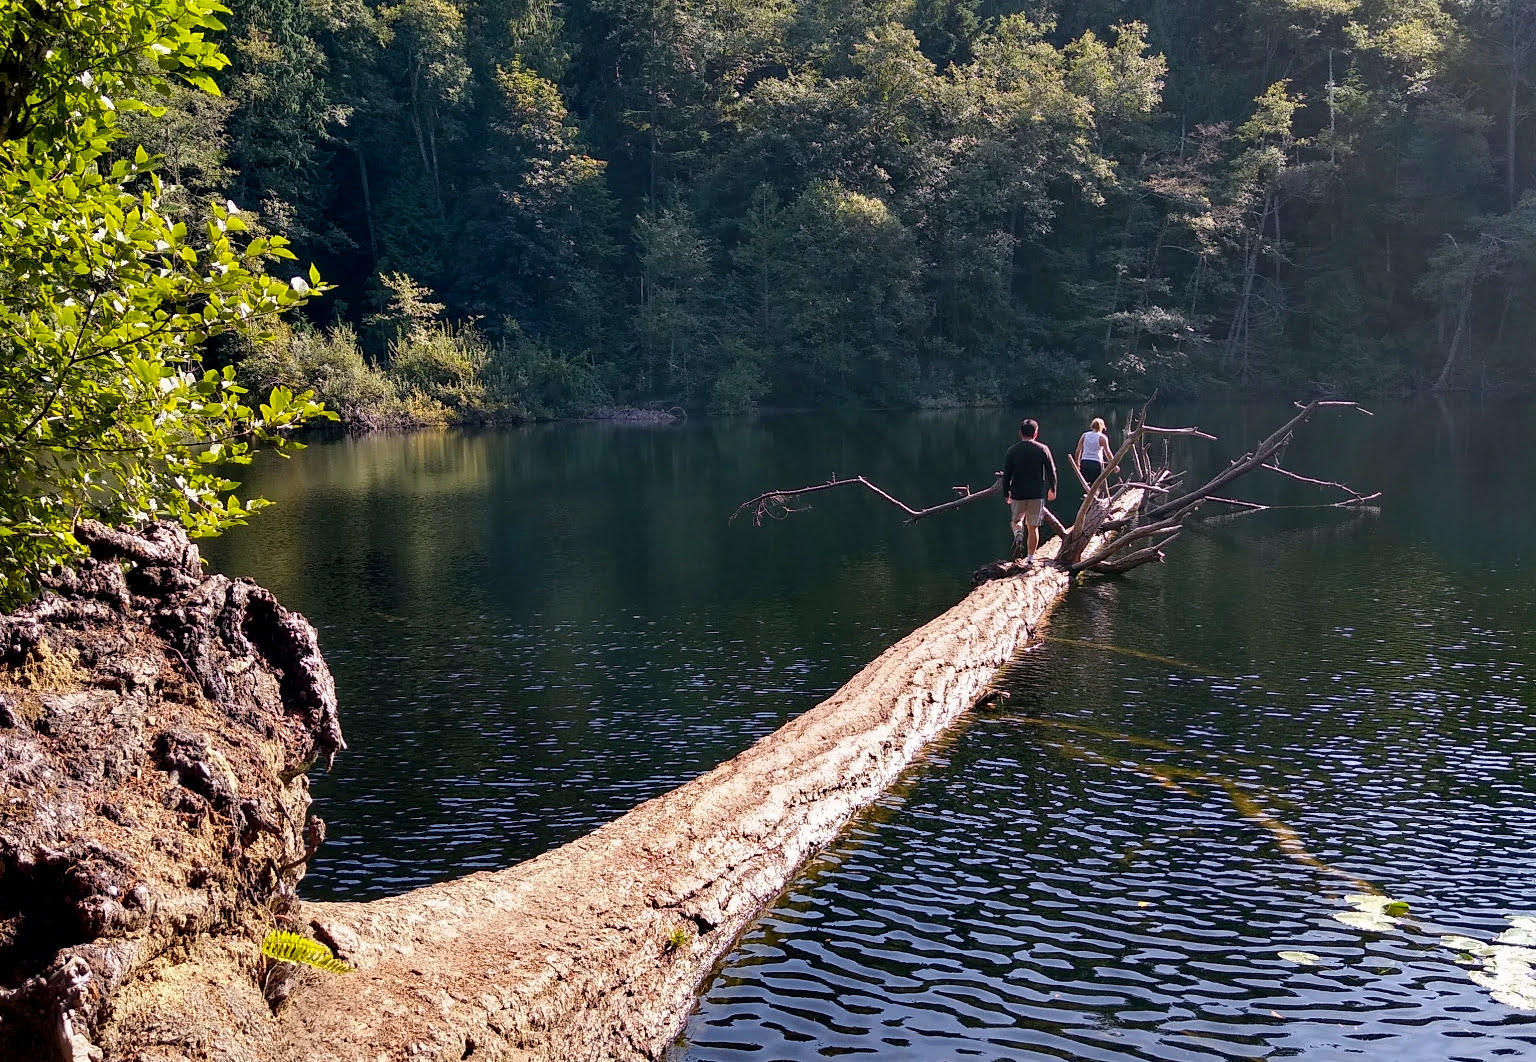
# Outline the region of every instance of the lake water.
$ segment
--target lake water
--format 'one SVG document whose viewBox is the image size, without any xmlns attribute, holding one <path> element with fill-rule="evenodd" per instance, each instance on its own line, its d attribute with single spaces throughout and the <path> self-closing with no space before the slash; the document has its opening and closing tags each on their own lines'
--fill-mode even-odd
<svg viewBox="0 0 1536 1062">
<path fill-rule="evenodd" d="M 1536 409 L 1427 404 L 1324 416 L 1289 448 L 1289 467 L 1385 491 L 1376 513 L 1290 508 L 1208 524 L 1171 546 L 1169 564 L 1074 587 L 1043 643 L 1013 664 L 1006 707 L 961 724 L 794 883 L 721 965 L 676 1051 L 678 1061 L 812 1059 L 851 1053 L 889 1059 L 1536 1059 L 1536 1014 L 1496 1000 L 1480 979 L 1509 999 L 1518 952 L 1467 953 L 1535 930 L 1536 869 L 1536 712 L 1530 668 L 1536 641 Z M 954 483 L 987 484 L 1015 423 L 1006 413 L 966 412 L 692 422 L 679 428 L 561 425 L 474 435 L 438 434 L 336 441 L 252 469 L 251 486 L 281 504 L 205 550 L 218 569 L 256 577 L 316 624 L 340 689 L 349 748 L 313 787 L 332 834 L 304 885 L 312 897 L 366 898 L 517 861 L 572 838 L 723 760 L 835 689 L 879 651 L 964 596 L 970 570 L 1006 547 L 1002 502 L 986 502 L 911 528 L 871 496 L 832 491 L 780 524 L 726 524 L 734 505 L 759 491 L 861 472 L 910 502 L 944 501 Z M 1214 470 L 1287 417 L 1280 404 L 1167 408 L 1160 423 L 1198 423 L 1223 441 L 1178 445 L 1180 463 Z M 1319 500 L 1310 487 L 1249 477 L 1243 496 L 1292 506 Z M 1062 409 L 1043 416 L 1046 441 L 1069 450 L 1083 415 Z M 1408 904 L 1407 914 L 1368 914 L 1389 899 Z"/>
</svg>

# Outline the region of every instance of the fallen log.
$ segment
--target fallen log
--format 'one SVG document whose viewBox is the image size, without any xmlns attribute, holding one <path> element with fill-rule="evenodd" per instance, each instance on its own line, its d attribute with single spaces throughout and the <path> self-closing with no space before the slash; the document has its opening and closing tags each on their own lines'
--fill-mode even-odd
<svg viewBox="0 0 1536 1062">
<path fill-rule="evenodd" d="M 893 783 L 929 742 L 989 694 L 988 685 L 1003 665 L 1034 637 L 1067 587 L 1074 564 L 1111 573 L 1160 557 L 1205 493 L 1179 494 L 1180 476 L 1153 464 L 1144 441 L 1159 436 L 1208 437 L 1197 430 L 1147 426 L 1144 415 L 1114 460 L 1134 459 L 1140 480 L 1109 488 L 1107 473 L 1094 484 L 1072 527 L 1042 547 L 1033 562 L 985 569 L 964 601 L 886 651 L 833 696 L 716 769 L 562 848 L 503 871 L 479 874 L 368 904 L 306 904 L 307 923 L 357 971 L 339 979 L 306 972 L 303 988 L 278 1016 L 279 1060 L 352 1058 L 638 1060 L 661 1057 L 686 1019 L 699 985 L 754 917 L 780 893 L 802 864 Z M 913 522 L 999 493 L 997 484 L 924 509 L 908 505 L 861 476 L 764 494 L 737 509 L 757 522 L 794 512 L 796 499 L 844 486 L 870 491 Z M 1276 453 L 1263 446 L 1257 464 Z"/>
<path fill-rule="evenodd" d="M 125 614 L 90 593 L 46 598 L 25 621 L 126 623 L 160 676 L 180 666 L 178 645 L 207 676 L 254 673 L 273 692 L 290 691 L 283 717 L 242 717 L 240 686 L 213 700 L 201 693 L 195 723 L 225 753 L 245 793 L 290 792 L 277 843 L 259 863 L 281 880 L 264 891 L 260 880 L 232 876 L 233 837 L 213 811 L 195 827 L 183 817 L 152 824 L 179 853 L 141 871 L 161 876 L 160 935 L 138 936 L 124 975 L 93 982 L 94 1009 L 71 1027 L 70 1061 L 213 1058 L 256 1062 L 403 1059 L 635 1060 L 660 1058 L 683 1025 L 702 981 L 753 918 L 779 895 L 805 861 L 886 790 L 932 740 L 985 695 L 998 669 L 1036 634 L 1070 578 L 1052 559 L 1053 541 L 1033 566 L 980 586 L 955 607 L 891 647 L 831 697 L 720 767 L 568 845 L 521 864 L 369 903 L 294 903 L 285 867 L 309 850 L 298 828 L 308 796 L 293 761 L 339 748 L 339 733 L 311 714 L 314 698 L 284 681 L 305 671 L 297 660 L 275 669 L 261 657 L 244 670 L 219 624 L 195 626 L 208 636 L 157 643 L 153 617 L 175 617 L 187 599 L 229 601 L 230 581 L 130 566 L 128 583 L 188 583 L 163 603 L 133 596 Z M 278 924 L 328 944 L 355 971 L 338 975 L 259 960 L 261 934 Z M 154 797 L 179 785 L 152 757 L 156 742 L 141 734 L 131 743 Z M 182 856 L 212 869 L 217 917 L 174 914 L 210 893 L 200 871 L 188 874 Z M 0 1026 L 0 1036 L 47 1024 L 58 1009 L 32 1011 L 15 997 L 23 1016 Z M 40 969 L 63 968 L 79 948 L 64 947 L 31 960 Z M 79 844 L 87 847 L 108 834 L 95 818 L 78 822 Z M 34 742 L 48 735 L 0 731 L 0 738 Z M 1116 504 L 1128 513 L 1140 500 L 1129 491 Z M 278 727 L 278 745 L 261 744 L 267 726 Z M 43 696 L 44 677 L 34 675 L 28 696 Z M 163 692 L 146 713 L 170 712 Z M 275 894 L 279 919 L 260 915 Z M 19 681 L 14 666 L 0 681 Z M 0 1057 L 47 1057 L 9 1051 Z"/>
<path fill-rule="evenodd" d="M 1160 434 L 1202 435 L 1195 429 L 1153 429 L 1142 416 L 1062 536 L 1044 545 L 1033 563 L 990 566 L 964 601 L 893 646 L 830 698 L 721 766 L 570 844 L 518 865 L 368 903 L 299 904 L 292 894 L 298 871 L 320 837 L 306 822 L 305 767 L 342 747 L 333 691 L 309 627 L 251 584 L 203 576 L 191 546 L 166 528 L 142 537 L 95 536 L 101 559 L 56 581 L 55 593 L 0 624 L 0 774 L 9 801 L 31 802 L 19 828 L 0 817 L 0 950 L 0 1044 L 4 1057 L 127 1060 L 211 1058 L 258 1062 L 402 1059 L 637 1060 L 661 1057 L 686 1019 L 699 985 L 750 922 L 818 849 L 885 791 L 933 738 L 986 696 L 997 670 L 1034 637 L 1076 570 L 1118 572 L 1162 555 L 1189 515 L 1224 485 L 1271 460 L 1316 404 L 1206 485 L 1180 495 L 1178 475 L 1153 465 L 1145 441 Z M 259 959 L 263 932 L 277 925 L 313 936 L 355 969 L 339 975 Z M 908 506 L 860 478 L 760 496 L 752 513 L 781 516 L 801 493 L 859 483 L 919 520 L 996 493 L 996 485 L 923 510 Z M 89 811 L 100 787 L 132 796 L 131 825 L 108 801 Z M 1128 458 L 1141 478 L 1110 488 L 1107 474 Z M 117 665 L 123 654 L 149 662 L 137 670 Z"/>
<path fill-rule="evenodd" d="M 986 582 L 948 612 L 899 641 L 828 699 L 720 767 L 566 846 L 504 871 L 484 873 L 367 904 L 306 904 L 306 919 L 358 972 L 337 979 L 312 972 L 280 1017 L 280 1042 L 305 1048 L 283 1059 L 468 1058 L 567 1060 L 660 1058 L 680 1030 L 703 979 L 755 916 L 780 893 L 801 865 L 889 787 L 925 746 L 982 697 L 997 670 L 1031 639 L 1069 584 L 1068 574 L 1052 562 L 1054 541 L 1036 563 L 1010 577 Z M 1117 504 L 1128 513 L 1141 499 L 1131 491 Z"/>
</svg>

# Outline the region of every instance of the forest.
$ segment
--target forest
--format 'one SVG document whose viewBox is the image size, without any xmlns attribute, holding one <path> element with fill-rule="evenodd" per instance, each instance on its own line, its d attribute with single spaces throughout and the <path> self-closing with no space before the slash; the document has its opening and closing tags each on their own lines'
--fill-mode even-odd
<svg viewBox="0 0 1536 1062">
<path fill-rule="evenodd" d="M 1522 390 L 1533 378 L 1536 138 L 1528 127 L 1536 81 L 1536 0 L 516 0 L 230 0 L 217 43 L 231 61 L 211 74 L 220 94 L 178 83 L 159 111 L 123 115 L 126 140 L 158 156 L 169 211 L 200 225 L 215 204 L 235 205 L 256 231 L 281 236 L 335 288 L 261 342 L 227 340 L 212 352 L 254 386 L 309 389 L 355 427 L 575 415 L 609 403 L 657 404 L 711 412 L 825 406 L 928 407 L 1149 395 L 1365 394 L 1435 389 Z"/>
</svg>

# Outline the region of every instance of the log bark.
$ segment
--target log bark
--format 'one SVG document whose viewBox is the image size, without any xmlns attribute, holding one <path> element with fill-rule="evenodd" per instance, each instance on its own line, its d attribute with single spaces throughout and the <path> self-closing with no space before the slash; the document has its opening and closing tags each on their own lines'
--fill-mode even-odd
<svg viewBox="0 0 1536 1062">
<path fill-rule="evenodd" d="M 701 982 L 752 919 L 782 891 L 801 865 L 890 786 L 923 749 L 981 697 L 1000 666 L 1032 638 L 1070 582 L 1054 561 L 1056 539 L 1021 573 L 984 583 L 956 606 L 889 649 L 828 699 L 726 764 L 571 844 L 505 871 L 481 874 L 369 904 L 306 904 L 306 917 L 359 971 L 336 979 L 313 973 L 280 1018 L 280 1043 L 303 1047 L 287 1059 L 460 1058 L 568 1060 L 659 1058 L 681 1029 Z M 1117 511 L 1131 512 L 1141 498 L 1131 491 L 1117 503 Z"/>
<path fill-rule="evenodd" d="M 0 822 L 8 874 L 42 875 L 43 858 L 15 855 L 63 846 L 70 855 L 47 872 L 104 864 L 86 910 L 120 911 L 80 942 L 61 938 L 26 961 L 36 976 L 8 989 L 12 1009 L 0 1026 L 0 1057 L 129 1060 L 211 1058 L 244 1062 L 404 1059 L 633 1060 L 660 1058 L 686 1020 L 701 982 L 750 922 L 851 818 L 880 797 L 932 740 L 982 697 L 999 668 L 1032 638 L 1070 582 L 1048 542 L 1034 563 L 980 586 L 952 609 L 887 650 L 833 696 L 718 768 L 562 848 L 500 872 L 478 874 L 372 903 L 294 903 L 289 866 L 309 850 L 299 831 L 309 801 L 300 766 L 341 746 L 326 674 L 290 648 L 294 618 L 249 585 L 201 575 L 186 543 L 103 538 L 115 558 L 135 561 L 125 584 L 114 559 L 4 625 L 5 646 L 49 644 L 65 655 L 77 629 L 97 648 L 84 683 L 95 697 L 119 698 L 107 680 L 124 659 L 144 659 L 129 695 L 140 727 L 121 740 L 127 766 L 111 800 L 129 805 L 137 825 L 119 828 L 80 791 L 62 825 L 34 826 L 29 843 Z M 22 678 L 12 647 L 4 680 L 18 689 L 1 735 L 8 793 L 31 783 L 14 768 L 50 755 L 60 776 L 111 740 L 82 730 L 79 746 L 52 748 L 49 728 L 28 714 L 43 674 Z M 340 975 L 258 961 L 260 937 L 275 925 L 316 936 L 356 969 Z M 175 855 L 147 853 L 123 838 L 147 836 Z M 94 706 L 91 719 L 121 717 L 127 701 Z M 135 647 L 126 658 L 103 641 L 103 630 Z M 93 855 L 109 836 L 122 861 Z M 50 789 L 35 802 L 38 812 L 59 806 Z M 1133 511 L 1140 495 L 1127 491 L 1116 512 Z M 187 684 L 173 698 L 167 690 L 175 674 Z"/>
</svg>

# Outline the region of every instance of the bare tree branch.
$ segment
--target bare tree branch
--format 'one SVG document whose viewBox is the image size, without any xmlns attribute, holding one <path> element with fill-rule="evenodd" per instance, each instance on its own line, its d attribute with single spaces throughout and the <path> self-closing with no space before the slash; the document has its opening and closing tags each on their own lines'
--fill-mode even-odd
<svg viewBox="0 0 1536 1062">
<path fill-rule="evenodd" d="M 1141 526 L 1111 538 L 1092 554 L 1085 558 L 1069 565 L 1068 570 L 1074 573 L 1092 568 L 1125 551 L 1137 541 L 1171 531 L 1176 535 L 1182 528 L 1183 515 L 1157 523 Z"/>
<path fill-rule="evenodd" d="M 861 475 L 855 477 L 838 479 L 835 475 L 825 483 L 797 489 L 766 492 L 740 505 L 727 522 L 734 523 L 737 518 L 750 511 L 755 526 L 761 526 L 764 519 L 781 519 L 793 512 L 801 511 L 810 506 L 796 507 L 789 504 L 791 500 L 810 494 L 844 486 L 862 486 L 905 513 L 908 518 L 904 523 L 913 523 L 926 517 L 949 511 L 985 498 L 999 494 L 1002 488 L 1001 473 L 996 473 L 993 485 L 978 491 L 971 491 L 969 487 L 953 488 L 962 495 L 951 501 L 923 509 L 915 509 L 891 495 Z"/>
<path fill-rule="evenodd" d="M 1164 427 L 1147 423 L 1145 406 L 1127 422 L 1123 444 L 1105 461 L 1102 473 L 1088 484 L 1075 462 L 1068 460 L 1085 494 L 1071 526 L 1064 526 L 1047 505 L 1042 517 L 1063 540 L 1053 562 L 1071 572 L 1121 573 L 1165 558 L 1164 549 L 1181 534 L 1189 518 L 1206 503 L 1230 506 L 1242 515 L 1282 508 L 1364 508 L 1381 493 L 1364 494 L 1345 483 L 1306 476 L 1280 466 L 1278 457 L 1297 431 L 1320 408 L 1347 408 L 1372 415 L 1352 401 L 1321 400 L 1295 405 L 1298 412 L 1268 437 L 1199 487 L 1179 494 L 1185 474 L 1167 468 L 1167 439 L 1183 437 L 1214 441 L 1216 437 L 1195 427 Z M 799 510 L 792 502 L 813 493 L 846 486 L 862 487 L 901 511 L 909 524 L 1002 493 L 1001 473 L 997 473 L 991 485 L 979 491 L 963 485 L 953 488 L 958 498 L 919 510 L 898 499 L 862 476 L 839 478 L 802 488 L 766 492 L 740 505 L 730 519 L 751 513 L 755 525 Z M 1341 491 L 1349 496 L 1343 500 L 1311 506 L 1269 506 L 1220 494 L 1229 483 L 1260 468 L 1309 485 Z M 1155 467 L 1145 445 L 1150 438 L 1164 439 L 1164 464 Z M 1127 459 L 1136 467 L 1135 478 L 1125 478 L 1111 489 L 1109 479 Z M 1132 490 L 1140 495 L 1137 503 L 1128 507 L 1123 500 Z M 1001 565 L 1010 574 L 1017 565 Z M 1091 543 L 1094 552 L 1082 556 Z"/>
<path fill-rule="evenodd" d="M 830 480 L 822 484 L 789 490 L 766 492 L 740 505 L 727 522 L 732 523 L 750 509 L 755 526 L 760 526 L 765 518 L 781 519 L 789 513 L 802 510 L 788 504 L 790 500 L 814 493 L 846 486 L 863 486 L 908 514 L 913 515 L 916 511 L 877 487 L 861 475 L 851 478 L 839 479 L 835 474 Z"/>
<path fill-rule="evenodd" d="M 982 490 L 971 492 L 967 486 L 966 493 L 951 501 L 913 512 L 904 523 L 911 524 L 930 516 L 950 511 L 983 498 L 1001 494 L 1003 485 L 1000 471 L 991 486 Z"/>
<path fill-rule="evenodd" d="M 1266 462 L 1261 467 L 1267 470 L 1297 481 L 1318 486 L 1335 488 L 1349 494 L 1356 503 L 1360 501 L 1365 497 L 1347 485 L 1339 482 L 1312 478 L 1293 472 L 1273 463 Z"/>
<path fill-rule="evenodd" d="M 1147 563 L 1156 562 L 1161 563 L 1167 558 L 1163 549 L 1180 536 L 1181 532 L 1176 531 L 1155 544 L 1102 563 L 1094 570 L 1102 573 L 1121 574 Z"/>
</svg>

